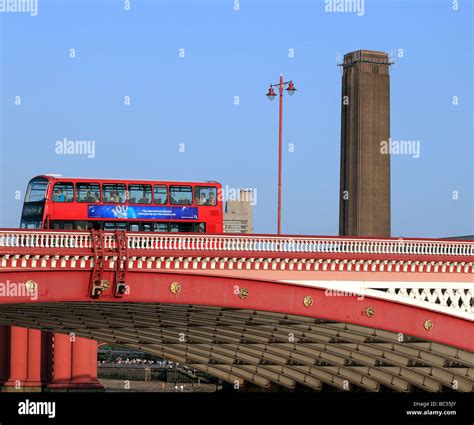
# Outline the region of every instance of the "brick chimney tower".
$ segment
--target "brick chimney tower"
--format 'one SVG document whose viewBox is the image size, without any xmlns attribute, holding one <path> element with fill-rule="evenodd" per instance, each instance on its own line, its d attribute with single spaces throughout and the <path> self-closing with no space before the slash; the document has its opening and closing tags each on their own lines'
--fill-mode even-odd
<svg viewBox="0 0 474 425">
<path fill-rule="evenodd" d="M 344 236 L 366 236 L 391 237 L 390 203 L 390 154 L 381 149 L 382 142 L 389 143 L 390 131 L 390 94 L 389 71 L 390 62 L 387 53 L 367 50 L 358 50 L 345 55 L 343 63 L 341 127 L 341 162 L 339 235 Z"/>
</svg>

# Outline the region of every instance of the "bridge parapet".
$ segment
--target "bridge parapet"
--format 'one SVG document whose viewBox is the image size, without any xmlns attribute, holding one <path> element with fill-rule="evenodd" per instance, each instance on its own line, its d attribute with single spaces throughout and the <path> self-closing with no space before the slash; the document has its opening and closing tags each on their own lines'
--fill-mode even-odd
<svg viewBox="0 0 474 425">
<path fill-rule="evenodd" d="M 352 238 L 309 236 L 235 235 L 147 233 L 134 233 L 130 232 L 125 234 L 127 249 L 184 251 L 245 252 L 266 253 L 349 254 L 430 256 L 446 256 L 465 257 L 474 256 L 474 242 L 468 241 L 456 241 L 429 239 L 400 239 Z M 10 230 L 0 230 L 0 249 L 30 248 L 93 249 L 93 244 L 91 233 L 87 232 L 67 231 L 62 232 L 52 231 Z M 117 240 L 115 232 L 103 232 L 104 249 L 117 249 Z"/>
</svg>

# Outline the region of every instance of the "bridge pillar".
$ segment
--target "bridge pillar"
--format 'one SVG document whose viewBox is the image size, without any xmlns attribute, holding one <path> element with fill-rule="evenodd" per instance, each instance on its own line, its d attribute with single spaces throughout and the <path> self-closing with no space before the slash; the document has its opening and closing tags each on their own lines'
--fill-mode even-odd
<svg viewBox="0 0 474 425">
<path fill-rule="evenodd" d="M 90 361 L 91 357 L 90 350 L 90 345 L 88 340 L 81 338 L 76 338 L 72 345 L 72 378 L 71 382 L 77 384 L 87 383 L 91 380 L 90 371 Z"/>
<path fill-rule="evenodd" d="M 82 389 L 91 390 L 103 388 L 97 378 L 97 342 L 92 340 L 77 337 L 72 342 L 69 335 L 58 334 L 54 333 L 54 355 L 53 382 L 48 387 L 48 389 L 55 390 L 69 390 Z"/>
<path fill-rule="evenodd" d="M 71 384 L 73 384 L 76 389 L 101 389 L 103 388 L 97 379 L 97 342 L 95 341 L 83 338 L 76 338 L 72 345 L 72 355 Z"/>
<path fill-rule="evenodd" d="M 28 368 L 28 329 L 26 328 L 11 326 L 10 329 L 10 351 L 9 355 L 10 359 L 9 378 L 4 384 L 3 391 L 23 391 L 25 382 L 27 378 Z"/>
<path fill-rule="evenodd" d="M 97 356 L 98 348 L 98 342 L 94 340 L 89 340 L 90 342 L 90 372 L 91 378 L 95 383 L 95 380 L 98 384 L 98 360 Z"/>
<path fill-rule="evenodd" d="M 69 335 L 54 333 L 53 336 L 53 381 L 48 385 L 47 389 L 54 389 L 69 388 L 71 377 L 71 357 L 72 347 Z"/>
<path fill-rule="evenodd" d="M 5 326 L 0 331 L 0 381 L 3 385 L 3 391 L 23 391 L 32 392 L 41 391 L 42 387 L 50 380 L 50 352 L 49 348 L 50 338 L 47 332 L 43 332 L 39 330 L 16 327 L 9 327 Z"/>
<path fill-rule="evenodd" d="M 9 376 L 8 372 L 9 366 L 9 327 L 6 325 L 0 325 L 0 385 L 3 385 L 6 380 L 8 380 Z"/>
<path fill-rule="evenodd" d="M 32 329 L 27 329 L 27 374 L 24 386 L 31 391 L 36 389 L 40 391 L 42 384 L 42 366 L 44 362 L 44 353 L 42 349 L 42 333 L 40 330 Z"/>
</svg>

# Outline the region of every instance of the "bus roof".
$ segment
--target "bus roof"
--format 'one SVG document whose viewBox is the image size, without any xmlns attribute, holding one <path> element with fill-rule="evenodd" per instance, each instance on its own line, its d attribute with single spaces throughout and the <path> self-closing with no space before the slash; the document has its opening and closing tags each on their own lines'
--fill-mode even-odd
<svg viewBox="0 0 474 425">
<path fill-rule="evenodd" d="M 71 177 L 65 176 L 58 174 L 46 174 L 42 175 L 37 175 L 30 180 L 37 178 L 45 178 L 49 180 L 63 180 L 79 182 L 117 182 L 124 183 L 129 182 L 146 184 L 144 183 L 169 183 L 192 184 L 212 184 L 216 185 L 221 186 L 220 182 L 210 180 L 208 181 L 194 181 L 172 180 L 158 180 L 136 179 L 129 179 L 119 178 L 115 179 L 111 178 L 91 177 Z"/>
</svg>

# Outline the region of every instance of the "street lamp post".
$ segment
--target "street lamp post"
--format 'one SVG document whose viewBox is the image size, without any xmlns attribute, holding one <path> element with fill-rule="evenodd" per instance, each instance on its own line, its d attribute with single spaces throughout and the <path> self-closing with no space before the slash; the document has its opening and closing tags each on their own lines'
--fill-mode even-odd
<svg viewBox="0 0 474 425">
<path fill-rule="evenodd" d="M 279 149 L 278 172 L 278 235 L 282 234 L 281 233 L 281 204 L 282 182 L 282 124 L 283 102 L 283 94 L 285 86 L 289 85 L 286 89 L 289 95 L 293 95 L 297 89 L 294 86 L 293 81 L 284 82 L 282 74 L 280 74 L 280 79 L 279 83 L 270 85 L 268 93 L 266 95 L 270 101 L 277 97 L 273 87 L 279 87 L 279 101 L 280 99 L 279 108 Z"/>
</svg>

